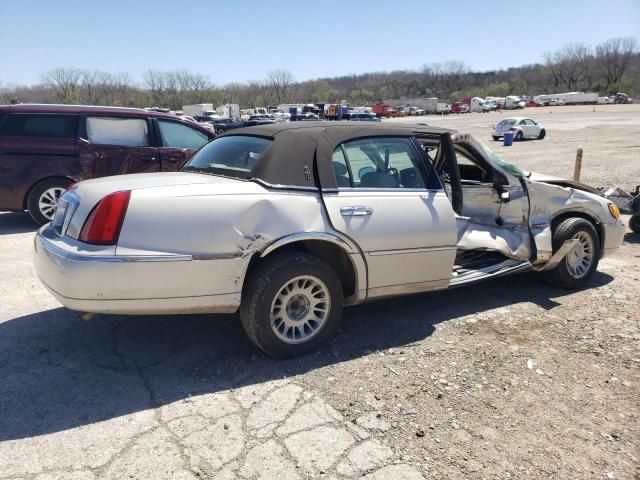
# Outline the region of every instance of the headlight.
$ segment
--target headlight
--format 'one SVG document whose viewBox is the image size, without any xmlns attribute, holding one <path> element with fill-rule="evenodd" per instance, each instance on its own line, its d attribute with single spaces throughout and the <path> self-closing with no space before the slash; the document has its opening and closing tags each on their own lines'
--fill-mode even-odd
<svg viewBox="0 0 640 480">
<path fill-rule="evenodd" d="M 616 219 L 618 219 L 620 216 L 620 211 L 617 205 L 613 203 L 608 203 L 608 208 L 611 215 Z"/>
</svg>

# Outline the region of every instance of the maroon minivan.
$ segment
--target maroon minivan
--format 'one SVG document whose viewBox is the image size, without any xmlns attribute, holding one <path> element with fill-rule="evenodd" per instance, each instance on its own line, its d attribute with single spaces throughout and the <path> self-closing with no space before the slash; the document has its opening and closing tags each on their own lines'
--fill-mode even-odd
<svg viewBox="0 0 640 480">
<path fill-rule="evenodd" d="M 215 137 L 214 133 L 192 122 L 184 120 L 174 115 L 132 108 L 85 106 L 20 104 L 0 107 L 0 211 L 19 211 L 28 210 L 35 221 L 40 224 L 48 223 L 53 217 L 59 196 L 72 183 L 87 179 L 117 174 L 168 171 L 175 171 L 198 149 Z"/>
</svg>

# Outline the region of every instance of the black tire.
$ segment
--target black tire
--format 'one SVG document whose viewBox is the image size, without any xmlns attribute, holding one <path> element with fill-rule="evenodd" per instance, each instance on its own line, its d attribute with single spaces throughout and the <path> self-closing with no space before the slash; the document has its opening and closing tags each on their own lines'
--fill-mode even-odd
<svg viewBox="0 0 640 480">
<path fill-rule="evenodd" d="M 242 326 L 253 343 L 268 355 L 277 358 L 289 358 L 307 354 L 316 350 L 336 332 L 341 319 L 343 304 L 343 294 L 341 282 L 333 269 L 315 257 L 307 254 L 290 252 L 279 254 L 267 259 L 251 273 L 243 289 L 240 313 Z M 309 276 L 320 280 L 328 290 L 329 298 L 329 310 L 324 322 L 309 339 L 301 343 L 288 343 L 276 335 L 271 324 L 270 313 L 276 298 L 288 282 L 301 276 Z M 287 310 L 286 306 L 281 310 Z"/>
<path fill-rule="evenodd" d="M 630 217 L 628 224 L 629 228 L 635 233 L 640 233 L 640 214 L 635 214 Z"/>
<path fill-rule="evenodd" d="M 52 213 L 55 209 L 55 205 L 57 205 L 57 199 L 67 188 L 72 182 L 66 179 L 58 178 L 52 178 L 40 182 L 35 185 L 28 194 L 27 203 L 27 208 L 34 221 L 39 225 L 43 225 L 51 221 L 53 217 Z M 40 201 L 47 192 L 51 193 L 55 198 L 55 204 L 51 204 L 51 208 L 40 208 Z"/>
<path fill-rule="evenodd" d="M 515 141 L 522 141 L 523 139 L 523 135 L 522 131 L 518 131 L 515 137 Z"/>
<path fill-rule="evenodd" d="M 597 268 L 600 255 L 600 243 L 598 235 L 593 225 L 585 219 L 573 217 L 565 220 L 557 226 L 553 234 L 552 244 L 554 253 L 568 240 L 584 234 L 588 235 L 591 239 L 592 257 L 591 261 L 585 273 L 578 276 L 574 275 L 569 265 L 571 252 L 552 270 L 545 272 L 544 278 L 550 284 L 561 287 L 570 289 L 579 288 L 587 284 L 590 278 Z"/>
<path fill-rule="evenodd" d="M 537 138 L 539 140 L 541 140 L 545 138 L 546 132 L 544 129 L 542 129 L 539 134 Z"/>
<path fill-rule="evenodd" d="M 497 141 L 501 138 L 497 136 L 496 136 L 492 136 L 492 137 L 494 141 Z"/>
</svg>

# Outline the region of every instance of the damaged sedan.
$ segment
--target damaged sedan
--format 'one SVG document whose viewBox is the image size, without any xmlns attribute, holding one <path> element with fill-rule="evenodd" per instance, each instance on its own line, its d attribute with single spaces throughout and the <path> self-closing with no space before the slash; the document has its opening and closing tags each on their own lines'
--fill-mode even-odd
<svg viewBox="0 0 640 480">
<path fill-rule="evenodd" d="M 268 355 L 283 358 L 309 353 L 328 339 L 338 329 L 343 307 L 383 297 L 446 289 L 523 271 L 538 270 L 552 284 L 568 288 L 585 286 L 602 258 L 620 247 L 624 232 L 617 207 L 586 185 L 526 172 L 500 158 L 475 138 L 442 128 L 339 122 L 292 123 L 258 126 L 226 133 L 201 148 L 179 172 L 129 175 L 80 182 L 61 196 L 54 220 L 39 231 L 35 241 L 35 265 L 41 281 L 64 306 L 80 312 L 126 314 L 170 314 L 239 311 L 241 322 L 250 339 Z"/>
</svg>

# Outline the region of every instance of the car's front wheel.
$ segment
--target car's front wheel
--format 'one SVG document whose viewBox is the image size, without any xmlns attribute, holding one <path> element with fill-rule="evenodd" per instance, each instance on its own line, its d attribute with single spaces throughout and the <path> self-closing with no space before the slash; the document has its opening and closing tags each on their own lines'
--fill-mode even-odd
<svg viewBox="0 0 640 480">
<path fill-rule="evenodd" d="M 600 246 L 599 237 L 592 223 L 582 218 L 570 218 L 565 220 L 557 226 L 553 234 L 552 244 L 554 253 L 568 240 L 575 239 L 577 243 L 556 267 L 545 274 L 545 280 L 553 285 L 565 288 L 578 288 L 584 286 L 597 268 L 599 260 Z"/>
<path fill-rule="evenodd" d="M 492 137 L 494 141 L 497 141 L 501 138 L 498 136 L 492 136 Z"/>
<path fill-rule="evenodd" d="M 640 214 L 635 214 L 630 217 L 628 224 L 629 228 L 635 233 L 640 233 Z"/>
<path fill-rule="evenodd" d="M 328 340 L 337 330 L 342 315 L 343 297 L 342 286 L 338 277 L 330 267 L 315 257 L 302 253 L 283 253 L 267 259 L 252 272 L 251 272 L 243 290 L 240 312 L 241 321 L 245 331 L 254 344 L 270 356 L 278 358 L 287 358 L 306 354 L 315 350 Z"/>
<path fill-rule="evenodd" d="M 41 182 L 35 185 L 31 190 L 27 199 L 27 207 L 30 214 L 33 219 L 37 224 L 42 225 L 49 222 L 53 219 L 59 198 L 64 193 L 71 182 L 69 180 L 58 178 L 52 178 Z"/>
<path fill-rule="evenodd" d="M 544 129 L 542 129 L 539 133 L 538 137 L 536 138 L 539 140 L 541 140 L 545 138 L 546 133 Z"/>
</svg>

